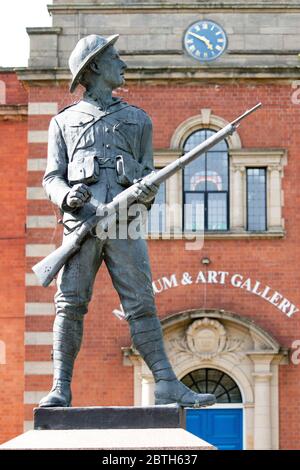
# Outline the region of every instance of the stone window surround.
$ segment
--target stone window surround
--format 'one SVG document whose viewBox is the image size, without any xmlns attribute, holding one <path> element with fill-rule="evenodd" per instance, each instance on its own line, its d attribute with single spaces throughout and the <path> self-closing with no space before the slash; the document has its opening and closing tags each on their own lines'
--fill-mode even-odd
<svg viewBox="0 0 300 470">
<path fill-rule="evenodd" d="M 228 238 L 282 238 L 285 234 L 282 214 L 283 199 L 282 180 L 284 167 L 287 162 L 286 150 L 278 148 L 243 148 L 239 134 L 236 131 L 226 139 L 229 147 L 230 177 L 230 230 L 225 232 L 205 232 L 205 239 Z M 268 230 L 264 232 L 246 232 L 246 206 L 246 169 L 250 167 L 267 167 L 267 222 Z M 181 155 L 184 142 L 189 135 L 203 127 L 217 131 L 229 123 L 219 116 L 213 115 L 210 109 L 204 108 L 199 115 L 190 117 L 178 126 L 171 139 L 170 149 L 154 150 L 154 160 L 156 169 L 162 167 L 173 161 Z M 182 238 L 182 206 L 183 202 L 182 173 L 178 172 L 166 181 L 166 202 L 167 206 L 166 221 L 166 227 L 167 237 L 162 234 L 150 234 L 149 238 L 154 239 L 158 238 L 169 239 L 169 230 L 173 226 L 171 238 Z"/>
</svg>

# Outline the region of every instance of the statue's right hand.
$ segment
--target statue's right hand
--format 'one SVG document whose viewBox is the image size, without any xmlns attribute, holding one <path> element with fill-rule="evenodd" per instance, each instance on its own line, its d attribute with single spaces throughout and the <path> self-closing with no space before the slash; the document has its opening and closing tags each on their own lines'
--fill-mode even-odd
<svg viewBox="0 0 300 470">
<path fill-rule="evenodd" d="M 68 206 L 73 209 L 82 207 L 85 203 L 89 201 L 92 195 L 89 189 L 85 184 L 81 183 L 73 186 L 67 196 L 66 201 L 67 206 Z"/>
</svg>

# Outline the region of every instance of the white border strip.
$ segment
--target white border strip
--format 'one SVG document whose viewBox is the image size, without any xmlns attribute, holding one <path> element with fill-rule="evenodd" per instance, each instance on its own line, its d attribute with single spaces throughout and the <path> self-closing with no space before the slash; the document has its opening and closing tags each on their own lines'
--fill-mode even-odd
<svg viewBox="0 0 300 470">
<path fill-rule="evenodd" d="M 32 131 L 28 131 L 28 143 L 47 143 L 48 141 L 48 131 L 36 130 L 30 130 Z"/>
<path fill-rule="evenodd" d="M 42 331 L 34 332 L 27 332 L 29 331 L 25 332 L 24 343 L 26 345 L 37 345 L 35 346 L 42 345 L 52 345 L 53 343 L 53 333 L 51 332 L 40 332 Z"/>
<path fill-rule="evenodd" d="M 54 228 L 57 224 L 57 220 L 55 216 L 27 216 L 26 220 L 26 224 L 27 228 Z"/>
<path fill-rule="evenodd" d="M 28 115 L 54 115 L 58 113 L 58 103 L 56 102 L 29 102 L 28 105 Z"/>
<path fill-rule="evenodd" d="M 27 200 L 46 200 L 47 198 L 47 197 L 43 188 L 41 187 L 27 187 Z"/>
<path fill-rule="evenodd" d="M 34 421 L 30 421 L 26 420 L 23 423 L 23 431 L 26 432 L 34 429 Z"/>
<path fill-rule="evenodd" d="M 53 375 L 53 365 L 52 361 L 25 361 L 24 364 L 24 374 L 27 375 Z"/>
<path fill-rule="evenodd" d="M 47 163 L 47 159 L 45 158 L 29 158 L 27 161 L 27 171 L 45 171 L 46 169 Z"/>
<path fill-rule="evenodd" d="M 36 286 L 41 287 L 41 284 L 38 279 L 34 273 L 26 273 L 25 276 L 25 286 Z M 53 280 L 50 284 L 50 286 L 54 286 L 55 285 L 55 281 Z"/>
<path fill-rule="evenodd" d="M 26 257 L 44 257 L 48 255 L 53 252 L 56 248 L 56 244 L 27 244 L 26 247 Z"/>
<path fill-rule="evenodd" d="M 53 303 L 40 303 L 36 302 L 38 303 L 26 303 L 25 306 L 25 316 L 50 316 L 54 315 L 55 311 L 55 308 Z"/>
<path fill-rule="evenodd" d="M 25 391 L 24 394 L 24 404 L 38 404 L 43 397 L 48 394 L 49 391 Z"/>
</svg>

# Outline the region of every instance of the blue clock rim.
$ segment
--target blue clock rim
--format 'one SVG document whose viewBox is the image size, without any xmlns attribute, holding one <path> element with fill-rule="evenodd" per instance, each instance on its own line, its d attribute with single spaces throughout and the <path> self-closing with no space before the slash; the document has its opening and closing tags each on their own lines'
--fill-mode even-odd
<svg viewBox="0 0 300 470">
<path fill-rule="evenodd" d="M 202 63 L 211 62 L 215 60 L 223 54 L 226 50 L 228 46 L 228 40 L 226 32 L 224 28 L 217 22 L 208 18 L 204 18 L 206 19 L 200 19 L 191 23 L 190 24 L 185 30 L 182 39 L 183 49 L 189 57 L 191 57 L 198 61 Z M 188 31 L 191 27 L 192 26 L 199 23 L 203 23 L 201 22 L 209 22 L 214 24 L 219 27 L 222 31 L 224 35 L 225 39 L 225 44 L 223 50 L 217 55 L 211 58 L 201 59 L 200 59 L 189 53 L 185 45 L 185 38 Z"/>
</svg>

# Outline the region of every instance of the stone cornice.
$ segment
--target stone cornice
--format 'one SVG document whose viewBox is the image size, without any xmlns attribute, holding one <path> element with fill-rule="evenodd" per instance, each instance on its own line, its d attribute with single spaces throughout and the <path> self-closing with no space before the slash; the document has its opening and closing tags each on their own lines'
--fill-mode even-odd
<svg viewBox="0 0 300 470">
<path fill-rule="evenodd" d="M 26 105 L 0 105 L 0 121 L 7 120 L 23 120 L 27 118 L 28 110 L 28 106 Z"/>
<path fill-rule="evenodd" d="M 170 13 L 195 11 L 200 12 L 210 12 L 214 11 L 223 12 L 229 11 L 256 12 L 267 11 L 271 13 L 288 11 L 291 12 L 300 12 L 300 2 L 282 1 L 279 3 L 274 1 L 269 3 L 256 1 L 250 1 L 243 4 L 238 0 L 232 0 L 227 2 L 223 1 L 206 2 L 202 4 L 193 2 L 189 3 L 172 3 L 164 2 L 160 3 L 156 2 L 141 2 L 129 3 L 121 5 L 114 3 L 105 3 L 99 4 L 91 3 L 55 4 L 48 5 L 48 11 L 53 14 L 60 13 L 90 12 L 98 11 L 107 12 L 135 12 L 150 13 L 163 11 Z"/>
<path fill-rule="evenodd" d="M 37 35 L 46 34 L 59 34 L 62 32 L 62 28 L 60 27 L 27 27 L 26 30 L 27 33 L 31 35 L 34 34 L 39 34 Z"/>
<path fill-rule="evenodd" d="M 3 66 L 5 67 L 0 67 L 0 74 L 3 73 L 13 73 L 15 72 L 15 68 L 10 66 L 7 67 Z"/>
<path fill-rule="evenodd" d="M 290 80 L 299 79 L 300 71 L 300 65 L 292 67 L 279 66 L 273 67 L 262 66 L 248 67 L 213 66 L 181 67 L 172 66 L 166 67 L 129 67 L 126 72 L 126 78 L 127 82 L 140 80 L 147 81 L 172 80 L 199 84 L 199 80 L 215 81 L 224 80 L 228 81 L 239 79 L 264 80 L 272 79 L 283 80 Z M 20 80 L 40 82 L 41 86 L 46 81 L 70 81 L 71 77 L 70 72 L 64 68 L 47 68 L 43 69 L 25 68 L 16 68 L 15 70 Z"/>
<path fill-rule="evenodd" d="M 205 232 L 204 236 L 204 240 L 229 240 L 242 239 L 246 240 L 261 239 L 281 239 L 286 237 L 286 230 L 276 230 L 278 231 L 251 232 L 243 230 L 234 232 L 233 231 L 215 232 Z M 167 234 L 163 233 L 152 233 L 148 235 L 147 239 L 153 241 L 161 240 L 167 241 L 180 240 L 184 239 L 183 233 L 177 233 Z M 187 232 L 186 235 L 188 235 L 191 241 L 193 236 L 195 237 L 195 232 Z"/>
</svg>

